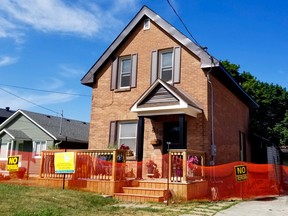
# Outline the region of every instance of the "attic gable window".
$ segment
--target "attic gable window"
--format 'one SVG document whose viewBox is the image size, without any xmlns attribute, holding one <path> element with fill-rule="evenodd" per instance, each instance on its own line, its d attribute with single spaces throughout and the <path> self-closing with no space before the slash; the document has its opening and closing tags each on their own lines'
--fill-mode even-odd
<svg viewBox="0 0 288 216">
<path fill-rule="evenodd" d="M 133 54 L 131 55 L 121 56 L 114 59 L 112 63 L 111 80 L 111 90 L 115 90 L 119 89 L 120 90 L 124 90 L 136 87 L 137 64 L 137 54 Z"/>
<path fill-rule="evenodd" d="M 170 83 L 179 83 L 180 81 L 180 64 L 181 60 L 180 58 L 181 52 L 181 48 L 179 47 L 173 47 L 175 48 L 171 48 L 162 50 L 152 51 L 151 56 L 151 84 L 156 80 L 159 78 L 164 81 Z"/>
</svg>

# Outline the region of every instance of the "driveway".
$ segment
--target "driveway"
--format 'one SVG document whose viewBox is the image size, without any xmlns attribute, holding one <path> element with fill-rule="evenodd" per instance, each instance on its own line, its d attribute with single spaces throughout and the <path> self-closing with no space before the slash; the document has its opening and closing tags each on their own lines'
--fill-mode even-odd
<svg viewBox="0 0 288 216">
<path fill-rule="evenodd" d="M 288 196 L 279 196 L 281 197 L 277 197 L 261 199 L 256 200 L 244 201 L 228 209 L 219 212 L 214 216 L 247 216 L 245 215 L 252 216 L 287 216 L 288 214 Z"/>
</svg>

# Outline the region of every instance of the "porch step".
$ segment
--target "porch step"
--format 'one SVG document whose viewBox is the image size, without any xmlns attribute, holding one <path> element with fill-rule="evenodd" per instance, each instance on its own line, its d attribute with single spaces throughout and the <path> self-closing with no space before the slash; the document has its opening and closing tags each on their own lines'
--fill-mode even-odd
<svg viewBox="0 0 288 216">
<path fill-rule="evenodd" d="M 166 189 L 151 188 L 137 187 L 123 187 L 123 189 L 124 193 L 131 194 L 139 195 L 156 196 L 161 196 L 166 197 L 168 193 Z"/>
<path fill-rule="evenodd" d="M 116 199 L 127 202 L 164 202 L 164 197 L 162 196 L 157 196 L 147 195 L 137 194 L 119 193 L 115 193 L 114 195 Z"/>
<path fill-rule="evenodd" d="M 169 195 L 170 195 L 167 189 L 158 184 L 159 183 L 154 181 L 152 182 L 138 181 L 134 181 L 133 184 L 132 184 L 128 186 L 122 187 L 122 193 L 116 193 L 114 194 L 115 198 L 123 201 L 134 202 L 163 202 L 168 199 Z"/>
</svg>

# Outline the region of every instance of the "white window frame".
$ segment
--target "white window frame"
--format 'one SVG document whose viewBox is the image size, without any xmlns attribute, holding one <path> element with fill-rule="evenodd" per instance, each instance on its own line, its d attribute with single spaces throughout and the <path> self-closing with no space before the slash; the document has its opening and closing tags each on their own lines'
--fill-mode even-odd
<svg viewBox="0 0 288 216">
<path fill-rule="evenodd" d="M 164 81 L 168 83 L 172 83 L 173 82 L 174 66 L 174 53 L 173 49 L 167 49 L 163 50 L 160 50 L 159 53 L 159 60 L 158 64 L 159 66 L 158 73 L 158 77 L 163 80 L 162 76 L 163 76 L 162 73 L 163 75 L 163 70 L 171 69 L 171 79 L 167 81 L 168 80 L 164 80 Z M 167 67 L 166 68 L 162 66 L 163 62 L 163 54 L 167 54 L 165 53 L 169 53 L 173 54 L 171 56 L 171 66 Z"/>
<path fill-rule="evenodd" d="M 41 158 L 41 153 L 42 151 L 47 149 L 47 141 L 41 140 L 37 140 L 33 141 L 33 157 L 36 158 Z M 40 145 L 40 151 L 38 156 L 37 154 L 37 143 L 41 144 Z M 44 149 L 43 147 L 44 145 Z"/>
<path fill-rule="evenodd" d="M 1 157 L 0 159 L 3 160 L 7 160 L 8 156 L 9 156 L 8 153 L 10 150 L 10 154 L 11 153 L 10 149 L 11 151 L 11 145 L 12 147 L 11 142 L 6 142 L 8 143 L 5 143 L 7 145 L 6 150 L 4 157 Z M 1 143 L 1 147 L 2 145 L 3 143 Z M 1 152 L 1 148 L 0 150 Z"/>
<path fill-rule="evenodd" d="M 124 142 L 123 144 L 121 140 L 126 139 L 126 140 L 129 139 L 133 140 L 134 139 L 135 141 L 134 146 L 135 144 L 135 149 L 131 149 L 131 148 L 129 149 L 133 151 L 133 155 L 136 159 L 137 143 L 137 121 L 121 121 L 119 122 L 118 123 L 118 127 L 117 144 L 119 149 L 121 145 L 122 144 L 126 145 L 125 144 Z M 121 133 L 123 128 L 123 124 L 124 125 L 126 124 L 134 124 L 135 126 L 135 136 L 131 137 L 121 137 Z"/>
<path fill-rule="evenodd" d="M 125 88 L 129 88 L 131 87 L 131 83 L 132 67 L 132 59 L 130 55 L 128 56 L 124 56 L 119 58 L 118 73 L 118 88 L 121 89 Z M 129 71 L 123 71 L 123 62 L 127 60 L 130 60 L 130 66 Z M 129 76 L 129 81 L 128 85 L 123 86 L 121 85 L 122 81 L 123 74 L 125 76 Z"/>
</svg>

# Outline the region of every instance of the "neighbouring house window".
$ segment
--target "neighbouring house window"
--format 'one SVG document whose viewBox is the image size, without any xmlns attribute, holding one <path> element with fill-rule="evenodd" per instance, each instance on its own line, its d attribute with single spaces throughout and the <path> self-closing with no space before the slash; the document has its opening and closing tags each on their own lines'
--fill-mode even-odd
<svg viewBox="0 0 288 216">
<path fill-rule="evenodd" d="M 137 122 L 133 121 L 125 122 L 118 121 L 120 122 L 114 121 L 110 123 L 110 127 L 109 142 L 111 146 L 113 145 L 117 145 L 117 148 L 120 148 L 121 144 L 124 144 L 125 146 L 129 146 L 130 150 L 133 151 L 133 156 L 136 157 L 136 148 L 137 128 Z"/>
<path fill-rule="evenodd" d="M 46 150 L 46 141 L 34 141 L 34 153 L 35 157 L 40 157 L 41 155 L 41 151 Z"/>
<path fill-rule="evenodd" d="M 130 55 L 118 57 L 114 59 L 112 63 L 111 86 L 111 90 L 115 90 L 119 89 L 120 90 L 124 90 L 136 87 L 137 66 L 137 58 L 138 58 L 137 54 L 132 54 L 134 55 Z"/>
<path fill-rule="evenodd" d="M 9 146 L 10 143 L 0 143 L 0 158 L 7 158 L 8 156 L 8 152 L 9 148 L 10 144 Z"/>
<path fill-rule="evenodd" d="M 151 84 L 159 78 L 163 80 L 164 81 L 171 83 L 179 83 L 180 81 L 180 66 L 181 48 L 179 47 L 175 47 L 173 48 L 172 48 L 161 50 L 152 51 L 151 56 Z"/>
<path fill-rule="evenodd" d="M 240 155 L 240 161 L 246 161 L 246 137 L 245 133 L 244 133 L 240 131 L 239 132 L 239 139 Z"/>
</svg>

